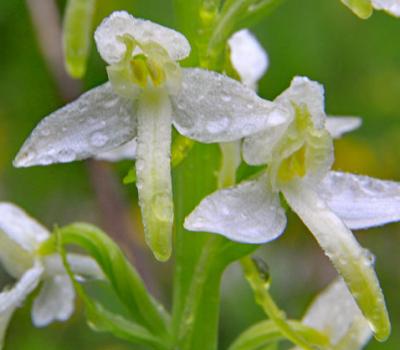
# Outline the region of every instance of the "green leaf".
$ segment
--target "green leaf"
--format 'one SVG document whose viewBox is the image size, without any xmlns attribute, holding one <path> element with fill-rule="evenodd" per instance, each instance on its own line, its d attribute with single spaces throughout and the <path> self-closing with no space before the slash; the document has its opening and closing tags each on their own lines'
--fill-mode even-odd
<svg viewBox="0 0 400 350">
<path fill-rule="evenodd" d="M 129 170 L 127 174 L 123 179 L 123 184 L 126 185 L 132 184 L 136 182 L 136 168 L 134 164 Z"/>
<path fill-rule="evenodd" d="M 85 74 L 91 39 L 92 25 L 95 7 L 95 0 L 68 0 L 66 6 L 63 28 L 63 42 L 66 68 L 68 73 L 74 78 L 81 78 Z"/>
<path fill-rule="evenodd" d="M 265 320 L 252 326 L 239 335 L 237 339 L 232 343 L 228 350 L 254 350 L 266 347 L 285 339 L 285 337 L 275 322 L 271 320 Z M 327 336 L 303 324 L 299 321 L 294 321 L 287 321 L 292 330 L 298 334 L 309 343 L 321 347 L 325 347 L 329 345 L 329 340 Z"/>
<path fill-rule="evenodd" d="M 106 309 L 99 303 L 93 300 L 85 293 L 84 289 L 76 280 L 68 261 L 66 253 L 62 243 L 61 231 L 57 229 L 55 236 L 57 241 L 56 243 L 58 252 L 60 253 L 65 268 L 74 285 L 76 291 L 85 304 L 87 321 L 89 326 L 95 331 L 102 332 L 109 332 L 118 338 L 126 340 L 130 342 L 148 345 L 156 349 L 167 349 L 163 341 L 152 334 L 145 328 L 137 324 L 111 312 Z"/>
<path fill-rule="evenodd" d="M 160 304 L 157 303 L 149 294 L 143 282 L 133 266 L 128 261 L 119 247 L 106 234 L 96 227 L 92 225 L 83 223 L 76 223 L 57 229 L 58 235 L 63 245 L 67 245 L 71 244 L 79 246 L 88 252 L 96 261 L 109 281 L 113 289 L 134 320 L 150 329 L 153 333 L 168 338 L 167 326 L 168 320 L 168 316 Z M 41 248 L 42 253 L 49 253 L 56 248 L 56 235 L 52 235 L 50 239 L 43 244 Z"/>
</svg>

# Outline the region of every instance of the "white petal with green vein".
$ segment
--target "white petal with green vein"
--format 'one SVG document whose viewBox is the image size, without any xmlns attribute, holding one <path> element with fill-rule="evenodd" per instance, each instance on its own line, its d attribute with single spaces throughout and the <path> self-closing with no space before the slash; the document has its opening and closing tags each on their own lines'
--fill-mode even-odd
<svg viewBox="0 0 400 350">
<path fill-rule="evenodd" d="M 384 341 L 390 334 L 390 324 L 383 295 L 373 266 L 373 256 L 365 249 L 360 246 L 350 230 L 346 226 L 342 220 L 332 211 L 321 197 L 303 181 L 292 181 L 281 189 L 289 205 L 299 216 L 309 229 L 346 283 L 361 310 L 368 321 L 378 340 Z"/>
<path fill-rule="evenodd" d="M 400 220 L 400 183 L 396 182 L 376 179 L 370 177 L 339 172 L 329 172 L 322 182 L 319 186 L 319 191 L 320 195 L 331 209 L 344 221 L 349 228 L 354 229 L 361 229 L 381 225 Z"/>
<path fill-rule="evenodd" d="M 132 112 L 134 107 L 132 101 L 120 97 L 114 93 L 110 83 L 106 83 L 89 91 L 82 95 L 76 100 L 53 113 L 41 121 L 31 134 L 22 147 L 14 161 L 14 165 L 18 167 L 25 167 L 35 165 L 47 165 L 53 163 L 59 163 L 70 162 L 74 160 L 84 159 L 117 147 L 133 139 L 136 135 L 136 122 Z"/>
<path fill-rule="evenodd" d="M 184 226 L 187 230 L 194 231 L 202 231 L 216 233 L 220 234 L 232 240 L 245 243 L 262 243 L 270 241 L 279 236 L 283 231 L 286 225 L 286 216 L 283 209 L 281 208 L 278 194 L 268 190 L 266 176 L 262 176 L 261 178 L 255 181 L 250 181 L 244 182 L 236 186 L 217 191 L 203 199 L 191 214 L 185 219 Z"/>
<path fill-rule="evenodd" d="M 174 115 L 173 123 L 180 133 L 186 136 L 205 143 L 224 142 L 234 141 L 272 126 L 278 125 L 285 121 L 285 110 L 277 108 L 274 103 L 259 98 L 253 90 L 226 76 L 202 69 L 196 68 L 192 69 L 183 69 L 183 77 L 181 93 L 176 96 L 172 96 Z"/>
<path fill-rule="evenodd" d="M 145 89 L 138 102 L 137 116 L 138 120 L 137 155 L 136 167 L 138 192 L 145 232 L 146 241 L 158 260 L 164 261 L 168 259 L 171 253 L 173 216 L 173 209 L 170 161 L 171 135 L 171 104 L 166 89 Z"/>
</svg>

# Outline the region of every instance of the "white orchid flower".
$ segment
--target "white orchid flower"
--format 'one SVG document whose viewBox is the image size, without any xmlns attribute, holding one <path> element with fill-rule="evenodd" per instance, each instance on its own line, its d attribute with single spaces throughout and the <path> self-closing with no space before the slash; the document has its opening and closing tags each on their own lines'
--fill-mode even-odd
<svg viewBox="0 0 400 350">
<path fill-rule="evenodd" d="M 282 234 L 286 225 L 286 215 L 280 203 L 279 193 L 283 194 L 288 204 L 299 216 L 312 233 L 344 279 L 361 309 L 375 331 L 377 338 L 381 339 L 386 338 L 390 331 L 390 324 L 385 307 L 384 300 L 373 266 L 371 254 L 360 246 L 350 230 L 380 225 L 390 222 L 400 220 L 400 183 L 373 179 L 368 177 L 330 171 L 333 161 L 333 148 L 332 137 L 326 128 L 326 118 L 324 107 L 323 87 L 317 83 L 301 77 L 296 77 L 289 88 L 276 99 L 276 103 L 287 107 L 291 112 L 287 115 L 286 122 L 245 139 L 243 145 L 243 157 L 248 164 L 255 165 L 268 164 L 267 169 L 257 179 L 243 182 L 238 185 L 217 191 L 205 198 L 186 219 L 184 225 L 187 230 L 214 232 L 233 240 L 245 243 L 263 243 L 273 240 Z M 337 126 L 330 126 L 337 131 Z"/>
<path fill-rule="evenodd" d="M 367 321 L 364 317 L 348 290 L 343 280 L 338 278 L 331 283 L 328 287 L 317 296 L 308 309 L 301 323 L 320 331 L 328 336 L 333 349 L 360 350 L 367 344 L 371 337 L 372 333 Z M 297 347 L 291 350 L 300 350 Z"/>
<path fill-rule="evenodd" d="M 18 154 L 14 164 L 20 167 L 70 161 L 99 156 L 136 139 L 136 157 L 137 185 L 145 230 L 146 241 L 159 260 L 165 260 L 170 256 L 173 218 L 173 208 L 170 169 L 171 124 L 175 126 L 179 132 L 186 136 L 202 142 L 227 142 L 247 136 L 270 124 L 275 125 L 280 119 L 273 103 L 261 99 L 250 89 L 223 75 L 201 69 L 181 69 L 177 62 L 188 56 L 190 51 L 189 43 L 183 35 L 173 30 L 145 20 L 137 19 L 125 12 L 115 12 L 102 22 L 95 32 L 95 40 L 101 56 L 109 65 L 107 69 L 110 82 L 89 91 L 73 102 L 44 119 L 32 133 Z"/>
<path fill-rule="evenodd" d="M 231 64 L 238 74 L 242 82 L 254 90 L 257 89 L 258 82 L 266 72 L 269 65 L 269 61 L 267 53 L 254 35 L 248 29 L 244 29 L 237 32 L 228 40 Z M 232 178 L 241 162 L 240 149 L 240 140 L 227 143 L 220 143 L 220 147 L 223 159 L 218 181 L 220 188 L 228 186 L 235 182 Z M 353 116 L 327 116 L 325 124 L 326 128 L 333 138 L 341 137 L 345 133 L 349 132 L 361 126 L 361 118 Z"/>
<path fill-rule="evenodd" d="M 3 343 L 6 329 L 14 311 L 21 306 L 26 297 L 42 282 L 41 288 L 33 303 L 32 312 L 32 321 L 36 327 L 43 327 L 54 321 L 64 321 L 68 319 L 74 310 L 74 302 L 75 294 L 73 285 L 63 266 L 61 259 L 58 255 L 41 256 L 37 251 L 41 244 L 49 237 L 50 233 L 41 225 L 16 206 L 10 203 L 2 202 L 0 206 L 0 262 L 3 267 L 17 282 L 12 287 L 4 289 L 0 294 L 0 349 Z M 76 254 L 69 254 L 67 258 L 71 265 L 72 270 L 79 275 L 95 278 L 100 278 L 102 274 L 96 263 L 90 258 Z"/>
<path fill-rule="evenodd" d="M 374 9 L 379 10 L 383 10 L 392 15 L 400 18 L 400 0 L 341 0 L 343 4 L 344 4 L 348 7 L 358 16 L 365 19 L 372 15 Z"/>
</svg>

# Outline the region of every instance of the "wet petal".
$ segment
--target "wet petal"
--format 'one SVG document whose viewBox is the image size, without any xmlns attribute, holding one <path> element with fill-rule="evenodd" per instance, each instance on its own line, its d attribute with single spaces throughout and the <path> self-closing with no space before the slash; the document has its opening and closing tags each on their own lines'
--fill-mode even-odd
<svg viewBox="0 0 400 350">
<path fill-rule="evenodd" d="M 73 312 L 74 308 L 75 291 L 72 283 L 68 275 L 57 275 L 52 278 L 45 280 L 38 295 L 33 302 L 32 311 L 32 318 L 33 324 L 37 327 L 42 327 L 47 325 L 54 321 L 65 321 L 70 317 Z"/>
<path fill-rule="evenodd" d="M 278 125 L 284 122 L 287 111 L 276 108 L 274 103 L 259 98 L 253 90 L 226 76 L 207 70 L 195 68 L 196 69 L 183 69 L 183 80 L 181 93 L 172 97 L 174 116 L 174 125 L 180 133 L 186 136 L 205 143 L 234 141 L 272 126 Z"/>
<path fill-rule="evenodd" d="M 305 77 L 296 76 L 293 79 L 289 88 L 285 90 L 282 94 L 277 97 L 275 101 L 284 105 L 292 105 L 294 104 L 300 107 L 306 107 L 310 114 L 315 127 L 320 129 L 324 127 L 326 116 L 324 110 L 324 89 L 322 85 Z"/>
<path fill-rule="evenodd" d="M 325 126 L 326 128 L 333 138 L 339 138 L 344 134 L 348 132 L 352 131 L 360 127 L 362 123 L 362 119 L 360 117 L 334 116 L 330 116 L 326 118 L 326 122 Z"/>
<path fill-rule="evenodd" d="M 82 95 L 76 100 L 53 113 L 41 121 L 24 144 L 15 159 L 14 165 L 18 167 L 26 167 L 34 165 L 47 165 L 53 163 L 63 163 L 90 157 L 119 146 L 133 139 L 136 134 L 136 119 L 132 116 L 133 102 L 115 95 L 110 84 L 106 83 L 89 91 Z"/>
<path fill-rule="evenodd" d="M 190 215 L 185 220 L 184 226 L 187 230 L 194 231 L 202 231 L 216 233 L 220 234 L 232 240 L 245 243 L 262 243 L 270 241 L 279 236 L 283 231 L 286 225 L 286 217 L 284 211 L 281 207 L 278 194 L 268 190 L 266 176 L 262 176 L 259 180 L 244 182 L 236 186 L 217 191 L 203 199 Z"/>
<path fill-rule="evenodd" d="M 32 251 L 36 249 L 39 243 L 47 239 L 49 236 L 49 231 L 31 217 L 24 211 L 22 209 L 11 203 L 4 202 L 0 202 L 0 231 L 26 251 Z"/>
<path fill-rule="evenodd" d="M 372 0 L 372 4 L 375 9 L 380 10 L 384 10 L 389 13 L 395 16 L 400 17 L 400 1 L 398 0 Z"/>
<path fill-rule="evenodd" d="M 115 162 L 123 160 L 132 160 L 136 158 L 136 151 L 137 143 L 136 138 L 124 144 L 123 145 L 111 150 L 100 153 L 95 156 L 95 159 L 108 161 L 113 162 Z"/>
<path fill-rule="evenodd" d="M 352 346 L 345 349 L 357 350 L 362 348 L 368 341 L 372 335 L 370 328 L 367 321 L 362 314 L 342 279 L 338 278 L 333 282 L 321 293 L 314 300 L 307 311 L 302 321 L 306 325 L 321 331 L 327 334 L 332 344 L 335 345 L 345 337 L 352 336 Z"/>
<path fill-rule="evenodd" d="M 355 229 L 359 229 L 382 225 L 391 222 L 400 221 L 400 183 L 391 181 L 380 180 L 369 177 L 339 172 L 330 172 L 324 179 L 319 187 L 319 192 L 321 196 L 332 210 L 344 221 L 349 228 Z"/>
<path fill-rule="evenodd" d="M 239 75 L 243 83 L 251 88 L 255 89 L 257 83 L 265 73 L 268 67 L 268 57 L 266 52 L 252 33 L 248 29 L 243 29 L 233 34 L 228 41 L 230 49 L 230 58 L 233 66 Z"/>
<path fill-rule="evenodd" d="M 30 293 L 36 288 L 40 280 L 41 275 L 43 270 L 39 263 L 34 265 L 34 266 L 23 274 L 21 278 L 10 290 L 4 291 L 0 293 L 0 348 L 2 348 L 7 327 L 10 320 L 14 311 L 19 307 Z"/>
<path fill-rule="evenodd" d="M 158 260 L 164 261 L 168 259 L 171 253 L 172 245 L 173 207 L 170 161 L 171 137 L 171 105 L 166 90 L 145 90 L 139 101 L 137 113 L 138 119 L 137 154 L 136 168 L 138 192 L 145 232 L 146 241 Z"/>
<path fill-rule="evenodd" d="M 292 120 L 292 115 L 288 113 L 286 122 L 280 124 L 274 127 L 270 127 L 259 133 L 249 136 L 244 139 L 242 148 L 243 156 L 245 162 L 251 165 L 256 165 L 267 164 L 272 160 L 274 147 L 275 147 L 285 134 Z"/>
<path fill-rule="evenodd" d="M 141 43 L 154 42 L 162 46 L 168 53 L 172 60 L 181 60 L 188 56 L 190 52 L 190 45 L 186 38 L 180 33 L 174 30 L 149 21 L 135 18 L 125 11 L 112 12 L 110 16 L 104 19 L 95 32 L 95 39 L 99 53 L 105 61 L 109 64 L 117 63 L 123 57 L 126 47 L 117 37 L 127 34 L 131 35 L 134 39 Z"/>
<path fill-rule="evenodd" d="M 305 182 L 297 181 L 291 181 L 282 190 L 290 207 L 296 212 L 314 236 L 339 273 L 343 278 L 361 310 L 375 333 L 376 338 L 383 341 L 390 333 L 390 324 L 383 295 L 377 277 L 373 268 L 373 256 L 359 245 L 352 233 L 343 222 L 327 205 Z"/>
</svg>

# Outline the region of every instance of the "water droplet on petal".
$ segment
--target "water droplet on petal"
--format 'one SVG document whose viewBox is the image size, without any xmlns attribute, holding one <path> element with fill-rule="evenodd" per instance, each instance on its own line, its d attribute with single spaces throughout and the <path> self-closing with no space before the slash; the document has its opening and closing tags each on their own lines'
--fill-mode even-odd
<svg viewBox="0 0 400 350">
<path fill-rule="evenodd" d="M 158 220 L 167 222 L 172 220 L 173 210 L 171 199 L 171 197 L 165 194 L 158 194 L 153 197 L 153 203 L 152 207 L 154 211 L 154 215 L 156 216 Z"/>
<path fill-rule="evenodd" d="M 41 131 L 41 135 L 44 136 L 49 136 L 50 134 L 50 130 L 48 129 L 42 129 Z"/>
<path fill-rule="evenodd" d="M 69 149 L 64 149 L 60 151 L 59 151 L 57 155 L 57 157 L 59 161 L 64 163 L 73 161 L 74 159 L 75 161 L 75 153 L 73 150 Z"/>
<path fill-rule="evenodd" d="M 95 131 L 90 137 L 90 142 L 93 146 L 97 147 L 101 147 L 105 145 L 106 144 L 108 140 L 108 136 L 99 131 Z"/>
<path fill-rule="evenodd" d="M 232 98 L 230 97 L 232 96 L 227 95 L 223 94 L 225 95 L 222 95 L 221 99 L 225 102 L 230 102 Z"/>
<path fill-rule="evenodd" d="M 208 122 L 206 126 L 208 132 L 209 131 L 211 133 L 218 133 L 224 130 L 228 127 L 229 123 L 229 119 L 226 117 L 222 117 L 215 120 Z"/>
</svg>

